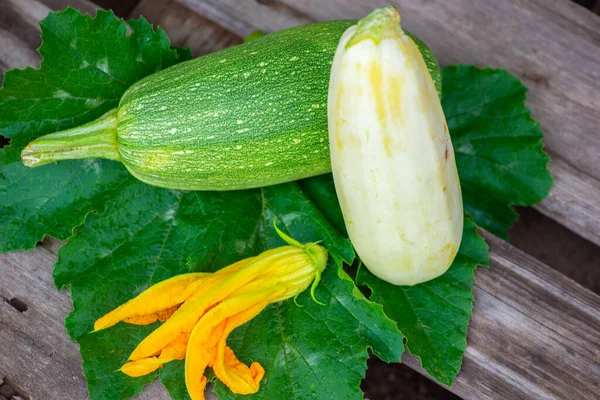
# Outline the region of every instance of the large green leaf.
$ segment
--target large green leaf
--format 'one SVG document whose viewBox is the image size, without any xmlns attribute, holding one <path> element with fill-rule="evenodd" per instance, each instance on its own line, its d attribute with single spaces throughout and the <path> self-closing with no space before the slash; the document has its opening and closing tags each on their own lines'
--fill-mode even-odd
<svg viewBox="0 0 600 400">
<path fill-rule="evenodd" d="M 69 333 L 80 345 L 92 399 L 123 398 L 139 392 L 155 375 L 136 380 L 115 372 L 151 327 L 134 327 L 124 324 L 93 334 L 89 334 L 96 319 L 154 283 L 176 274 L 192 271 L 214 271 L 236 260 L 284 244 L 273 229 L 273 220 L 294 237 L 302 241 L 321 240 L 330 252 L 332 259 L 316 292 L 316 297 L 327 306 L 317 304 L 306 294 L 298 298 L 301 308 L 291 301 L 272 305 L 255 319 L 236 331 L 229 343 L 243 361 L 259 360 L 268 371 L 255 398 L 272 398 L 273 393 L 294 392 L 301 398 L 329 398 L 337 392 L 344 398 L 362 398 L 359 384 L 365 373 L 368 348 L 387 362 L 399 362 L 403 348 L 403 338 L 392 321 L 385 316 L 381 306 L 366 299 L 341 268 L 343 261 L 351 264 L 355 255 L 350 243 L 331 226 L 295 183 L 244 192 L 224 193 L 182 192 L 159 189 L 136 181 L 115 190 L 104 212 L 92 214 L 60 251 L 54 275 L 58 285 L 70 285 L 75 309 L 65 322 Z M 170 365 L 161 379 L 177 399 L 184 393 L 182 380 L 171 378 L 183 374 Z M 228 390 L 218 385 L 217 389 L 225 398 L 230 397 Z"/>
<path fill-rule="evenodd" d="M 516 78 L 504 70 L 482 69 L 472 66 L 460 65 L 453 67 L 447 67 L 442 70 L 443 84 L 442 102 L 453 144 L 463 193 L 464 206 L 476 223 L 498 236 L 506 238 L 506 230 L 516 222 L 518 216 L 512 205 L 532 205 L 544 199 L 548 194 L 553 181 L 547 169 L 549 157 L 543 150 L 540 124 L 531 118 L 530 111 L 525 105 L 527 88 Z M 303 181 L 303 186 L 311 198 L 341 232 L 345 232 L 341 211 L 334 206 L 337 201 L 330 174 Z"/>
<path fill-rule="evenodd" d="M 129 85 L 144 76 L 189 57 L 189 52 L 171 48 L 163 31 L 155 32 L 145 20 L 130 21 L 131 34 L 127 35 L 127 24 L 100 10 L 95 20 L 70 9 L 49 15 L 42 23 L 44 62 L 39 70 L 8 71 L 0 95 L 0 134 L 12 138 L 11 146 L 0 150 L 0 251 L 31 247 L 46 234 L 64 239 L 77 232 L 60 251 L 54 277 L 59 287 L 70 285 L 75 310 L 65 322 L 70 335 L 79 343 L 91 395 L 95 399 L 122 399 L 136 394 L 157 375 L 134 379 L 115 372 L 140 340 L 155 327 L 121 325 L 89 335 L 94 320 L 156 282 L 185 271 L 213 271 L 239 259 L 283 243 L 271 228 L 273 219 L 300 241 L 322 240 L 333 258 L 315 295 L 328 306 L 316 305 L 306 294 L 299 297 L 300 308 L 290 301 L 270 306 L 253 321 L 233 332 L 230 343 L 244 362 L 258 360 L 268 369 L 260 390 L 253 398 L 271 398 L 278 393 L 293 393 L 299 398 L 360 398 L 359 382 L 364 375 L 368 347 L 385 361 L 399 361 L 405 336 L 409 351 L 420 356 L 424 368 L 441 381 L 450 384 L 460 366 L 471 309 L 474 268 L 487 262 L 487 247 L 476 234 L 475 225 L 467 221 L 460 253 L 449 272 L 436 280 L 407 289 L 386 284 L 360 268 L 358 281 L 369 286 L 375 303 L 367 300 L 340 266 L 354 260 L 330 175 L 259 190 L 225 193 L 178 192 L 148 186 L 132 178 L 119 163 L 103 160 L 66 161 L 28 170 L 19 161 L 20 150 L 34 137 L 90 121 L 112 108 Z M 523 105 L 525 90 L 519 81 L 505 72 L 461 66 L 445 68 L 443 103 L 454 145 L 467 210 L 477 222 L 501 236 L 515 219 L 511 204 L 530 204 L 543 198 L 552 182 L 546 170 L 547 156 L 541 151 L 541 132 Z M 186 397 L 181 362 L 173 362 L 160 370 L 160 378 L 175 399 Z M 233 397 L 226 388 L 216 385 L 221 397 Z"/>
<path fill-rule="evenodd" d="M 40 69 L 11 70 L 7 72 L 0 93 L 0 134 L 11 139 L 11 145 L 0 150 L 0 251 L 31 248 L 47 234 L 64 240 L 71 234 L 73 227 L 81 223 L 89 211 L 102 209 L 111 189 L 132 178 L 121 164 L 104 160 L 86 160 L 55 163 L 42 168 L 29 169 L 20 162 L 20 153 L 27 143 L 41 135 L 72 127 L 92 120 L 118 105 L 121 96 L 130 85 L 143 77 L 189 57 L 189 52 L 171 49 L 167 35 L 160 28 L 157 32 L 143 19 L 129 21 L 131 34 L 127 35 L 127 24 L 122 20 L 117 20 L 112 12 L 99 11 L 94 19 L 70 8 L 62 12 L 52 13 L 41 22 L 43 44 L 39 51 L 43 58 Z"/>
<path fill-rule="evenodd" d="M 540 201 L 547 196 L 553 181 L 546 167 L 550 157 L 543 151 L 541 127 L 531 118 L 530 111 L 525 105 L 527 88 L 515 77 L 504 70 L 484 69 L 466 65 L 443 68 L 443 94 L 442 101 L 456 156 L 456 160 L 463 192 L 464 206 L 476 223 L 498 236 L 506 238 L 508 228 L 516 221 L 518 216 L 511 205 L 531 205 Z"/>
<path fill-rule="evenodd" d="M 478 265 L 488 265 L 488 247 L 484 240 L 476 234 L 476 225 L 468 219 L 465 220 L 462 242 L 458 254 L 449 270 L 442 276 L 430 281 L 410 287 L 406 286 L 395 286 L 375 277 L 363 266 L 359 269 L 357 280 L 358 284 L 365 284 L 372 290 L 370 299 L 383 305 L 386 315 L 396 321 L 400 330 L 407 338 L 407 346 L 411 354 L 419 356 L 423 367 L 430 375 L 445 384 L 450 385 L 456 376 L 462 363 L 462 356 L 466 347 L 466 334 L 472 312 L 474 272 Z"/>
<path fill-rule="evenodd" d="M 316 296 L 325 306 L 315 303 L 306 292 L 297 299 L 302 307 L 296 306 L 290 301 L 273 306 L 267 311 L 234 332 L 230 342 L 246 360 L 258 361 L 269 367 L 258 394 L 249 397 L 253 399 L 281 399 L 281 393 L 291 393 L 289 398 L 304 399 L 362 399 L 363 396 L 358 387 L 364 376 L 368 356 L 366 344 L 372 345 L 375 353 L 387 362 L 398 362 L 403 348 L 403 337 L 399 335 L 392 321 L 381 319 L 380 309 L 371 303 L 367 303 L 350 278 L 341 270 L 330 264 L 324 273 L 322 282 Z M 217 383 L 216 390 L 220 398 L 236 398 L 223 384 Z M 268 337 L 264 331 L 274 333 Z"/>
</svg>

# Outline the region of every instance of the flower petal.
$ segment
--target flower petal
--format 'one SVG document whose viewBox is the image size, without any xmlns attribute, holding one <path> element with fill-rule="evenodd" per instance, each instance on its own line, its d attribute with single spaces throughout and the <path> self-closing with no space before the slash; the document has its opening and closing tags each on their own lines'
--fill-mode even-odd
<svg viewBox="0 0 600 400">
<path fill-rule="evenodd" d="M 175 360 L 180 360 L 184 358 L 186 354 L 186 349 L 189 337 L 189 334 L 181 334 L 178 338 L 163 348 L 159 356 L 157 357 L 150 357 L 134 361 L 131 361 L 124 364 L 120 370 L 125 374 L 132 377 L 139 377 L 150 373 L 161 367 L 165 363 Z"/>
<path fill-rule="evenodd" d="M 219 339 L 225 329 L 226 321 L 209 328 L 199 328 L 200 324 L 198 324 L 190 336 L 185 359 L 185 379 L 188 392 L 192 400 L 205 400 L 204 393 L 207 381 L 207 379 L 204 375 L 204 371 L 213 361 Z"/>
<path fill-rule="evenodd" d="M 246 277 L 242 273 L 247 265 L 251 263 L 252 259 L 245 259 L 208 276 L 201 280 L 201 284 L 165 323 L 156 329 L 142 341 L 130 355 L 129 360 L 133 361 L 143 359 L 158 354 L 163 347 L 165 343 L 169 343 L 182 333 L 191 333 L 199 319 L 203 316 L 206 311 L 248 282 L 246 279 L 238 279 Z"/>
<path fill-rule="evenodd" d="M 217 377 L 235 394 L 249 394 L 256 393 L 259 389 L 261 381 L 265 373 L 264 368 L 257 362 L 253 362 L 249 368 L 237 358 L 232 350 L 226 344 L 227 337 L 237 327 L 242 325 L 256 316 L 267 306 L 268 302 L 263 302 L 252 307 L 247 310 L 227 319 L 226 326 L 218 345 L 218 350 L 216 358 L 212 366 Z"/>
<path fill-rule="evenodd" d="M 155 314 L 178 305 L 185 301 L 193 292 L 187 289 L 190 285 L 208 277 L 211 274 L 205 273 L 191 273 L 180 275 L 167 279 L 156 284 L 147 289 L 135 298 L 130 300 L 97 320 L 94 325 L 94 331 L 97 331 L 108 328 L 122 321 L 129 319 L 135 321 L 139 321 L 138 324 L 150 323 L 156 321 L 159 316 Z"/>
<path fill-rule="evenodd" d="M 269 299 L 281 295 L 277 289 L 261 291 L 234 297 L 219 304 L 206 313 L 195 326 L 190 336 L 186 356 L 185 374 L 187 388 L 192 400 L 204 399 L 204 391 L 206 379 L 203 375 L 207 366 L 213 366 L 216 362 L 219 355 L 219 346 L 226 341 L 227 336 L 233 329 L 256 315 L 269 303 Z M 261 367 L 250 369 L 244 365 L 248 371 L 246 375 L 241 367 L 231 375 L 223 374 L 226 380 L 233 384 L 233 389 L 248 390 L 248 382 L 241 378 L 244 384 L 236 383 L 236 377 L 248 375 L 250 381 L 259 377 L 262 378 Z M 223 366 L 216 367 L 223 372 L 225 360 L 219 361 Z M 234 318 L 228 327 L 228 318 Z M 233 366 L 234 362 L 229 358 L 228 362 Z M 241 314 L 238 318 L 234 317 Z"/>
<path fill-rule="evenodd" d="M 152 314 L 140 315 L 124 318 L 122 321 L 130 324 L 141 325 L 147 325 L 152 323 L 158 320 L 162 322 L 166 321 L 178 308 L 178 306 L 173 306 L 173 307 L 162 310 Z"/>
<path fill-rule="evenodd" d="M 163 362 L 157 357 L 152 357 L 134 361 L 128 362 L 121 367 L 120 371 L 127 375 L 131 377 L 138 377 L 146 375 L 154 371 L 163 365 Z"/>
</svg>

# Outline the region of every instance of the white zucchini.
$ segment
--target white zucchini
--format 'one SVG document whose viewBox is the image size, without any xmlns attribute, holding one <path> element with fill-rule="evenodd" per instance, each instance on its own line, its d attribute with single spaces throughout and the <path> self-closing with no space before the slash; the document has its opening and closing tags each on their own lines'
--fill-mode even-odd
<svg viewBox="0 0 600 400">
<path fill-rule="evenodd" d="M 328 119 L 331 159 L 335 185 L 350 238 L 359 256 L 367 268 L 378 277 L 396 285 L 413 285 L 438 277 L 449 268 L 459 248 L 463 225 L 463 212 L 461 192 L 452 145 L 438 94 L 421 54 L 413 41 L 400 27 L 400 16 L 394 7 L 387 7 L 375 11 L 345 32 L 338 45 L 332 67 L 328 98 Z"/>
</svg>

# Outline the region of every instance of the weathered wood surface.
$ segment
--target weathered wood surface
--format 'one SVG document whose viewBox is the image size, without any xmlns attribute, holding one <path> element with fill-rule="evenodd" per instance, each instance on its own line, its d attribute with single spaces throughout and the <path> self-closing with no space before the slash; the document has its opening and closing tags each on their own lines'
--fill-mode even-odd
<svg viewBox="0 0 600 400">
<path fill-rule="evenodd" d="M 547 1 L 493 0 L 484 1 L 462 0 L 447 1 L 381 0 L 366 1 L 358 0 L 280 0 L 274 1 L 200 0 L 174 0 L 201 15 L 218 23 L 230 31 L 243 38 L 256 28 L 268 32 L 319 20 L 358 18 L 363 16 L 375 7 L 396 4 L 401 12 L 404 27 L 419 36 L 430 46 L 442 65 L 466 63 L 489 67 L 505 68 L 522 79 L 529 88 L 528 103 L 536 119 L 540 121 L 545 133 L 545 143 L 554 159 L 549 168 L 557 181 L 550 196 L 537 207 L 543 213 L 561 223 L 592 242 L 600 245 L 600 145 L 600 17 L 568 0 Z M 158 4 L 161 0 L 145 0 L 141 3 Z"/>
<path fill-rule="evenodd" d="M 539 211 L 599 246 L 600 246 L 600 180 L 579 171 L 559 157 L 554 157 L 550 165 L 550 170 L 555 182 L 547 199 L 536 206 Z M 600 97 L 598 103 L 600 113 Z M 600 125 L 597 129 L 600 135 Z M 550 152 L 551 158 L 554 153 Z"/>
<path fill-rule="evenodd" d="M 474 312 L 469 331 L 468 345 L 462 370 L 451 391 L 466 399 L 597 399 L 600 389 L 600 297 L 499 239 L 487 234 L 486 238 L 491 245 L 492 265 L 490 269 L 479 269 L 476 275 Z M 81 362 L 76 345 L 69 340 L 62 324 L 71 307 L 67 292 L 57 293 L 52 283 L 51 272 L 55 258 L 56 241 L 52 241 L 29 252 L 17 252 L 0 255 L 0 296 L 5 299 L 18 298 L 28 306 L 27 312 L 19 312 L 4 301 L 0 302 L 0 371 L 36 399 L 85 399 L 85 382 L 81 374 Z M 162 386 L 154 384 L 137 398 L 159 400 L 168 398 Z M 405 357 L 404 362 L 422 372 L 415 358 Z"/>
<path fill-rule="evenodd" d="M 60 244 L 57 240 L 49 240 L 29 252 L 16 252 L 0 255 L 0 375 L 14 383 L 32 400 L 81 400 L 88 397 L 85 380 L 82 375 L 81 360 L 77 345 L 70 340 L 63 326 L 65 318 L 73 307 L 67 290 L 59 294 L 52 282 L 52 267 L 56 259 L 56 251 Z M 82 11 L 93 14 L 97 7 L 92 3 L 85 0 L 0 0 L 0 73 L 10 69 L 39 65 L 40 58 L 35 49 L 41 44 L 39 23 L 51 10 L 62 9 L 68 4 Z M 135 398 L 142 400 L 166 400 L 170 398 L 162 385 L 156 381 Z M 16 297 L 27 306 L 27 311 L 21 312 L 8 303 Z"/>
<path fill-rule="evenodd" d="M 93 14 L 97 8 L 94 4 L 86 0 L 73 0 L 69 1 L 59 0 L 0 0 L 0 72 L 16 68 L 24 68 L 28 66 L 38 67 L 41 59 L 36 50 L 41 43 L 39 21 L 47 16 L 49 11 L 63 9 L 69 4 L 83 12 Z"/>
<path fill-rule="evenodd" d="M 492 245 L 492 269 L 477 272 L 475 311 L 471 324 L 463 370 L 451 390 L 467 399 L 597 398 L 600 391 L 600 298 L 511 246 L 492 237 L 488 237 Z M 70 341 L 61 323 L 71 307 L 67 293 L 57 293 L 51 282 L 51 269 L 55 259 L 56 241 L 50 241 L 32 251 L 0 255 L 0 296 L 7 299 L 16 297 L 28 304 L 28 310 L 22 313 L 0 300 L 0 373 L 10 378 L 36 399 L 81 399 L 86 397 L 77 346 Z M 272 1 L 268 7 L 255 2 L 213 1 L 193 2 L 186 0 L 167 1 L 143 0 L 133 14 L 143 14 L 153 22 L 162 24 L 179 44 L 195 43 L 194 52 L 200 54 L 210 50 L 207 35 L 225 36 L 218 46 L 226 46 L 256 28 L 272 30 L 316 19 L 328 19 L 329 13 L 354 17 L 364 14 L 364 9 L 373 7 L 375 2 L 364 5 L 357 1 L 325 3 Z M 571 228 L 579 232 L 589 231 L 592 238 L 599 232 L 592 214 L 599 205 L 589 195 L 600 191 L 600 186 L 590 173 L 580 174 L 562 153 L 556 151 L 556 162 L 552 167 L 557 179 L 557 195 L 569 208 L 565 210 L 555 202 L 545 212 L 563 223 L 573 222 Z M 10 41 L 0 32 L 0 71 L 39 60 L 33 51 L 39 44 L 37 21 L 30 15 L 45 15 L 48 9 L 36 0 L 0 0 L 0 29 L 10 33 Z M 407 26 L 428 41 L 445 63 L 460 61 L 511 67 L 502 44 L 498 44 L 499 58 L 473 59 L 484 45 L 477 45 L 471 58 L 456 56 L 456 61 L 440 40 L 451 40 L 452 36 L 435 24 L 429 35 L 442 37 L 436 42 L 413 26 Z M 166 399 L 166 394 L 160 385 L 153 385 L 139 398 Z M 589 31 L 595 22 L 582 13 L 576 31 L 592 35 Z M 418 6 L 428 8 L 434 3 L 443 9 L 455 6 L 428 1 Z M 45 5 L 61 8 L 60 0 L 44 0 Z M 406 11 L 417 13 L 418 7 L 409 4 L 407 9 L 401 8 L 407 18 Z M 418 361 L 407 356 L 406 362 L 418 370 Z M 487 40 L 482 31 L 469 40 Z M 459 35 L 464 52 L 469 49 L 466 39 Z M 557 132 L 549 119 L 546 133 Z M 562 18 L 557 10 L 555 15 L 549 12 L 544 18 Z M 544 105 L 532 98 L 531 105 L 535 109 Z M 19 18 L 4 18 L 7 9 Z M 564 135 L 571 135 L 575 128 L 567 126 Z M 448 13 L 447 19 L 458 18 L 456 11 Z M 579 12 L 568 9 L 569 15 L 579 18 Z M 565 5 L 556 1 L 556 10 Z M 568 105 L 577 111 L 577 102 Z M 312 16 L 307 10 L 320 13 Z M 261 18 L 257 11 L 266 12 Z M 223 28 L 209 21 L 217 21 Z"/>
<path fill-rule="evenodd" d="M 242 38 L 217 24 L 191 11 L 186 7 L 179 4 L 173 0 L 161 0 L 159 1 L 141 1 L 131 14 L 132 18 L 144 17 L 156 26 L 160 26 L 167 32 L 170 39 L 174 45 L 189 47 L 194 56 L 198 56 L 233 46 L 242 42 Z"/>
<path fill-rule="evenodd" d="M 476 275 L 474 312 L 468 335 L 468 344 L 461 372 L 450 390 L 465 399 L 597 399 L 600 395 L 600 297 L 576 284 L 567 278 L 505 242 L 486 233 L 485 237 L 491 248 L 491 266 L 489 270 L 479 269 Z M 406 357 L 402 360 L 413 368 L 424 373 L 414 357 Z"/>
<path fill-rule="evenodd" d="M 28 395 L 33 399 L 64 400 L 79 400 L 87 398 L 86 384 L 82 374 L 81 361 L 77 345 L 70 340 L 63 326 L 64 320 L 73 307 L 67 290 L 59 294 L 52 282 L 52 266 L 56 260 L 56 254 L 51 251 L 57 248 L 58 241 L 54 240 L 46 243 L 29 252 L 16 252 L 0 255 L 0 373 L 15 383 Z M 155 400 L 170 399 L 164 387 L 157 382 L 149 387 L 137 399 Z M 26 311 L 20 312 L 6 302 L 15 298 L 21 300 L 27 307 Z"/>
</svg>

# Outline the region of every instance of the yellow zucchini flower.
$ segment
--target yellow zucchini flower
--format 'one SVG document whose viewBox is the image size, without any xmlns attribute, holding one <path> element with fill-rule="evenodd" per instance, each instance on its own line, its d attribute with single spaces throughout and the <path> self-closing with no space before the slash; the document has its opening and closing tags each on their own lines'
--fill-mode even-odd
<svg viewBox="0 0 600 400">
<path fill-rule="evenodd" d="M 100 318 L 94 323 L 94 332 L 108 328 L 120 322 L 144 325 L 160 320 L 164 322 L 138 345 L 131 354 L 127 363 L 122 366 L 121 371 L 129 376 L 138 377 L 153 372 L 167 362 L 185 358 L 185 378 L 188 391 L 193 400 L 204 399 L 204 392 L 207 380 L 203 373 L 207 367 L 212 367 L 216 376 L 236 394 L 251 394 L 257 392 L 265 371 L 259 363 L 253 362 L 249 367 L 240 361 L 226 343 L 227 338 L 231 331 L 256 316 L 270 303 L 277 302 L 297 296 L 312 284 L 311 293 L 314 299 L 314 290 L 326 265 L 328 256 L 326 249 L 315 243 L 301 244 L 275 228 L 288 245 L 266 251 L 257 256 L 242 260 L 214 273 L 189 273 L 176 276 L 154 285 L 136 297 Z"/>
</svg>

